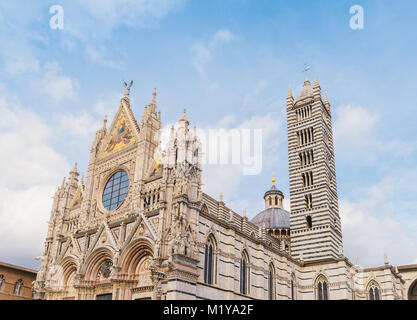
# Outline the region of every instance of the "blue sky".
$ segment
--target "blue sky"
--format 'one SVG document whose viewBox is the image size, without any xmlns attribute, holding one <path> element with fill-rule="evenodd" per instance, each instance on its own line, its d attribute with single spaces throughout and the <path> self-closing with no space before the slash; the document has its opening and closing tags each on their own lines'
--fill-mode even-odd
<svg viewBox="0 0 417 320">
<path fill-rule="evenodd" d="M 0 241 L 9 245 L 0 247 L 0 260 L 31 267 L 38 266 L 32 258 L 41 254 L 53 193 L 76 161 L 82 173 L 86 170 L 91 142 L 106 113 L 111 117 L 117 109 L 123 90 L 122 81 L 134 80 L 131 97 L 134 114 L 140 119 L 145 104 L 150 101 L 153 87 L 158 87 L 158 104 L 165 125 L 176 122 L 185 107 L 191 124 L 203 128 L 263 128 L 263 166 L 260 175 L 243 176 L 240 167 L 210 166 L 205 168 L 204 189 L 215 198 L 223 191 L 226 204 L 241 214 L 246 207 L 250 218 L 263 209 L 263 194 L 271 185 L 271 173 L 276 172 L 279 187 L 288 198 L 288 169 L 285 104 L 288 86 L 297 97 L 304 81 L 304 64 L 311 66 L 308 75 L 312 81 L 317 74 L 323 91 L 327 91 L 332 106 L 340 212 L 342 217 L 345 253 L 353 263 L 358 256 L 362 266 L 382 265 L 385 251 L 393 264 L 417 263 L 417 169 L 416 162 L 417 134 L 414 117 L 417 76 L 415 18 L 417 7 L 413 1 L 266 1 L 232 0 L 228 1 L 154 0 L 99 1 L 85 0 L 35 2 L 19 0 L 0 3 L 0 147 L 1 151 L 0 208 Z M 64 8 L 64 30 L 51 30 L 49 7 L 57 4 Z M 364 9 L 364 30 L 351 30 L 349 8 L 360 4 Z"/>
</svg>

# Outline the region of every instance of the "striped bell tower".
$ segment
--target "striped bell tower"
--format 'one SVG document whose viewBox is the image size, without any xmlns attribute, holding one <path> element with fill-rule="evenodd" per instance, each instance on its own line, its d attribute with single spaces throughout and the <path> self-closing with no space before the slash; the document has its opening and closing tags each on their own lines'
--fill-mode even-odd
<svg viewBox="0 0 417 320">
<path fill-rule="evenodd" d="M 290 88 L 286 101 L 287 105 L 288 144 L 291 212 L 290 218 L 291 236 L 291 253 L 293 257 L 307 262 L 322 259 L 339 257 L 343 255 L 341 224 L 338 208 L 338 198 L 337 191 L 330 104 L 325 93 L 323 100 L 320 87 L 317 77 L 312 88 L 307 77 L 299 97 L 295 102 Z"/>
</svg>

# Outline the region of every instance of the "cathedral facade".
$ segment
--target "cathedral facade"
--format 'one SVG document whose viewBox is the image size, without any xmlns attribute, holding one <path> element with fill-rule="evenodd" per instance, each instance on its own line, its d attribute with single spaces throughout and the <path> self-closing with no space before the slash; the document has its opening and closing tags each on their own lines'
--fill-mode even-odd
<svg viewBox="0 0 417 320">
<path fill-rule="evenodd" d="M 339 215 L 331 113 L 331 108 L 326 93 L 323 97 L 317 78 L 313 85 L 306 79 L 299 97 L 295 100 L 290 89 L 287 100 L 288 145 L 291 213 L 283 209 L 284 194 L 275 186 L 275 178 L 264 196 L 265 209 L 251 220 L 227 207 L 222 198 L 216 199 L 202 191 L 202 148 L 195 129 L 190 129 L 185 110 L 176 128 L 172 127 L 167 145 L 163 150 L 160 143 L 162 122 L 156 103 L 156 90 L 150 103 L 145 108 L 140 123 L 136 120 L 130 105 L 129 92 L 131 84 L 127 85 L 117 113 L 109 127 L 106 118 L 101 129 L 97 131 L 91 147 L 86 177 L 80 177 L 76 164 L 55 193 L 41 265 L 33 288 L 35 299 L 109 299 L 116 300 L 157 299 L 161 300 L 184 299 L 356 300 L 417 299 L 417 265 L 392 267 L 386 257 L 384 266 L 365 269 L 349 261 L 343 254 L 342 229 Z"/>
</svg>

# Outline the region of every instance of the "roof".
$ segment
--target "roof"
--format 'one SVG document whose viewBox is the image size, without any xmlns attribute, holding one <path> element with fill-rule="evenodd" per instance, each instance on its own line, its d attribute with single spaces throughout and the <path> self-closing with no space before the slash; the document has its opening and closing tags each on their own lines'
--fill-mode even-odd
<svg viewBox="0 0 417 320">
<path fill-rule="evenodd" d="M 272 186 L 265 194 L 264 196 L 264 200 L 266 196 L 272 194 L 278 194 L 282 196 L 283 196 L 283 193 L 279 190 L 276 188 L 275 184 L 273 185 Z"/>
<path fill-rule="evenodd" d="M 1 266 L 12 269 L 19 270 L 25 272 L 36 274 L 38 272 L 32 269 L 27 268 L 14 265 L 3 262 L 0 262 L 0 266 Z"/>
<path fill-rule="evenodd" d="M 312 97 L 314 94 L 313 89 L 311 86 L 311 84 L 307 77 L 304 83 L 304 85 L 299 97 L 298 96 L 297 101 L 299 101 L 309 97 Z"/>
<path fill-rule="evenodd" d="M 259 213 L 250 221 L 259 227 L 264 227 L 264 225 L 266 229 L 290 229 L 290 216 L 289 212 L 283 209 L 279 208 L 269 208 Z"/>
<path fill-rule="evenodd" d="M 417 270 L 417 264 L 412 264 L 414 265 L 408 265 L 398 266 L 398 268 L 400 271 L 411 270 Z"/>
</svg>

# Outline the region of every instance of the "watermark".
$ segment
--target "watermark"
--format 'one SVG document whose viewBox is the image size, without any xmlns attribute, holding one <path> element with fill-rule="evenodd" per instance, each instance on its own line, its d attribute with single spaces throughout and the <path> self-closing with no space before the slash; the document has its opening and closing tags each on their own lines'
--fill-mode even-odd
<svg viewBox="0 0 417 320">
<path fill-rule="evenodd" d="M 263 138 L 262 129 L 248 129 L 244 128 L 228 129 L 222 129 L 216 128 L 214 129 L 196 129 L 195 133 L 201 143 L 200 149 L 201 155 L 201 165 L 229 165 L 241 167 L 243 175 L 256 175 L 262 172 Z M 170 129 L 164 129 L 161 133 L 163 145 L 165 145 L 170 135 Z"/>
<path fill-rule="evenodd" d="M 353 30 L 363 30 L 364 28 L 364 10 L 362 6 L 358 5 L 355 5 L 350 7 L 350 11 L 348 12 L 353 15 L 350 20 L 350 28 Z"/>
<path fill-rule="evenodd" d="M 53 15 L 50 19 L 49 24 L 51 29 L 54 30 L 63 30 L 64 28 L 64 10 L 62 6 L 60 5 L 54 5 L 50 7 L 49 12 L 49 13 Z"/>
</svg>

